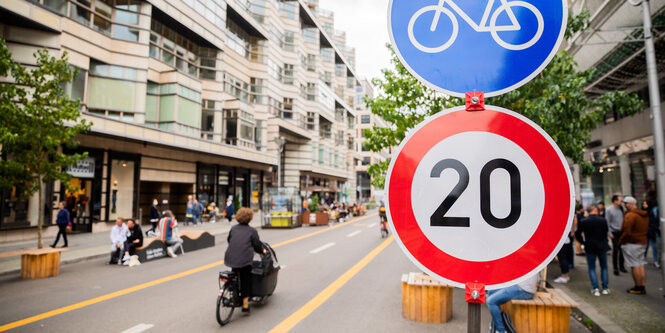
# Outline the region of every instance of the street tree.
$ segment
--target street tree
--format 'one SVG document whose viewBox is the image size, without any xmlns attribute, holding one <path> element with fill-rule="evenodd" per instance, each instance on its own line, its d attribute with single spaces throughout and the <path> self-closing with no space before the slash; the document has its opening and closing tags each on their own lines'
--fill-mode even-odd
<svg viewBox="0 0 665 333">
<path fill-rule="evenodd" d="M 636 95 L 618 91 L 598 96 L 589 96 L 584 91 L 585 86 L 595 77 L 595 69 L 578 71 L 574 59 L 565 51 L 560 51 L 543 71 L 531 81 L 518 89 L 502 95 L 486 99 L 487 104 L 503 107 L 519 113 L 532 120 L 546 131 L 561 149 L 564 155 L 582 167 L 582 174 L 587 175 L 593 171 L 593 166 L 584 159 L 584 150 L 590 140 L 590 132 L 602 121 L 608 112 L 614 111 L 621 115 L 629 116 L 642 111 L 642 100 Z M 377 152 L 398 146 L 408 132 L 427 117 L 454 106 L 465 105 L 462 99 L 444 95 L 428 88 L 411 75 L 395 54 L 391 46 L 387 45 L 391 52 L 393 69 L 382 69 L 383 79 L 374 78 L 372 82 L 379 92 L 375 98 L 365 98 L 365 103 L 372 113 L 382 118 L 390 125 L 386 128 L 376 127 L 365 130 L 365 147 L 372 151 Z M 588 24 L 589 13 L 585 11 L 578 15 L 570 15 L 565 36 L 568 40 L 577 32 L 585 29 Z M 390 159 L 370 165 L 368 171 L 375 187 L 383 188 Z"/>
<path fill-rule="evenodd" d="M 74 79 L 78 71 L 69 65 L 66 52 L 60 58 L 52 57 L 46 48 L 35 52 L 35 66 L 25 67 L 14 60 L 4 40 L 0 39 L 0 76 L 10 81 L 0 83 L 0 185 L 0 191 L 13 191 L 16 196 L 24 200 L 38 193 L 38 248 L 43 248 L 42 233 L 45 206 L 44 185 L 59 180 L 69 189 L 70 175 L 65 171 L 68 167 L 87 157 L 87 153 L 67 155 L 62 152 L 62 147 L 75 148 L 78 144 L 75 138 L 79 134 L 88 130 L 91 124 L 80 119 L 80 100 L 70 100 L 63 87 Z"/>
</svg>

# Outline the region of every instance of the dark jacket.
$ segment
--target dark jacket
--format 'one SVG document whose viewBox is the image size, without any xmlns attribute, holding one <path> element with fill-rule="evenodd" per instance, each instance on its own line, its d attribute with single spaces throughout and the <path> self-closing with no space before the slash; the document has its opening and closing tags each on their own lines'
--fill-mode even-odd
<svg viewBox="0 0 665 333">
<path fill-rule="evenodd" d="M 231 228 L 227 239 L 229 244 L 225 254 L 224 264 L 229 267 L 234 268 L 240 268 L 252 265 L 254 254 L 252 253 L 262 253 L 263 249 L 263 245 L 259 238 L 258 232 L 253 228 L 246 224 L 238 224 Z"/>
<path fill-rule="evenodd" d="M 135 241 L 134 240 L 138 239 L 139 241 L 138 245 L 139 247 L 143 245 L 143 234 L 141 228 L 139 224 L 135 224 L 133 229 L 128 229 L 127 233 L 128 233 L 127 241 L 128 243 L 132 243 Z"/>
<path fill-rule="evenodd" d="M 59 225 L 68 225 L 70 221 L 70 217 L 69 212 L 65 209 L 60 209 L 57 216 L 56 223 Z"/>
<path fill-rule="evenodd" d="M 230 203 L 232 204 L 226 206 L 225 210 L 226 216 L 230 218 L 231 216 L 235 214 L 235 211 L 233 203 Z"/>
<path fill-rule="evenodd" d="M 660 235 L 660 231 L 659 210 L 658 206 L 650 206 L 648 212 L 649 220 L 648 235 L 647 235 L 649 239 L 655 240 Z"/>
<path fill-rule="evenodd" d="M 201 202 L 198 202 L 195 207 L 194 209 L 194 213 L 195 215 L 199 215 L 203 213 L 206 210 Z"/>
<path fill-rule="evenodd" d="M 638 209 L 633 209 L 625 213 L 624 222 L 622 228 L 622 234 L 619 240 L 619 244 L 629 244 L 627 243 L 646 245 L 647 241 L 647 235 L 649 223 L 648 219 L 648 215 L 646 211 Z"/>
<path fill-rule="evenodd" d="M 604 217 L 597 215 L 590 215 L 583 219 L 578 223 L 578 227 L 575 235 L 577 240 L 585 245 L 585 250 L 587 253 L 600 254 L 609 250 L 610 248 L 608 244 L 608 228 L 606 219 Z"/>
<path fill-rule="evenodd" d="M 150 216 L 150 220 L 159 220 L 161 217 L 159 212 L 155 205 L 151 206 Z"/>
</svg>

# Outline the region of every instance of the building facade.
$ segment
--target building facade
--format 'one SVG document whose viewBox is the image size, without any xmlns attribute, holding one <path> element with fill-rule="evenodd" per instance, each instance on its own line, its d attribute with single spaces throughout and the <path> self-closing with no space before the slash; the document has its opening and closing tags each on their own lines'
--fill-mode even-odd
<svg viewBox="0 0 665 333">
<path fill-rule="evenodd" d="M 263 193 L 271 186 L 278 186 L 278 174 L 284 187 L 297 187 L 304 197 L 315 193 L 342 201 L 355 201 L 357 151 L 355 95 L 358 82 L 354 66 L 355 52 L 345 45 L 342 33 L 335 31 L 332 13 L 319 10 L 318 1 L 238 0 L 2 0 L 0 4 L 0 33 L 16 60 L 28 67 L 36 65 L 33 52 L 46 47 L 54 57 L 67 53 L 71 65 L 79 69 L 78 77 L 65 88 L 69 96 L 82 100 L 82 118 L 93 123 L 91 132 L 81 135 L 78 152 L 88 151 L 90 157 L 69 170 L 78 192 L 71 193 L 61 184 L 47 184 L 49 222 L 58 201 L 64 201 L 75 217 L 74 228 L 83 231 L 101 230 L 118 216 L 147 218 L 151 201 L 158 199 L 161 209 L 171 209 L 183 220 L 188 195 L 193 195 L 206 205 L 212 201 L 221 206 L 229 196 L 238 205 L 260 210 Z M 9 192 L 2 194 L 0 230 L 28 228 L 37 224 L 36 197 L 24 202 Z"/>
<path fill-rule="evenodd" d="M 656 200 L 653 131 L 646 74 L 646 63 L 644 49 L 641 6 L 632 6 L 629 1 L 612 0 L 576 1 L 568 1 L 575 14 L 584 9 L 589 10 L 591 17 L 589 28 L 575 36 L 566 47 L 577 62 L 580 70 L 595 69 L 594 77 L 586 88 L 587 94 L 594 96 L 613 91 L 622 91 L 638 94 L 644 101 L 644 112 L 630 117 L 623 117 L 617 110 L 606 117 L 601 125 L 591 133 L 592 138 L 586 152 L 586 160 L 594 164 L 595 172 L 590 176 L 581 178 L 578 187 L 578 193 L 584 203 L 603 201 L 608 204 L 612 195 L 618 193 L 634 195 L 638 200 Z M 665 31 L 662 27 L 665 22 L 665 0 L 650 0 L 654 32 L 661 98 L 665 87 Z"/>
<path fill-rule="evenodd" d="M 370 164 L 375 164 L 379 162 L 390 158 L 391 150 L 387 149 L 380 152 L 373 152 L 364 146 L 365 138 L 364 140 L 365 131 L 377 127 L 388 127 L 387 122 L 382 118 L 372 113 L 363 101 L 363 97 L 374 98 L 373 88 L 369 81 L 363 79 L 356 88 L 356 106 L 359 144 L 357 148 L 360 155 L 360 162 L 356 167 L 358 187 L 357 188 L 359 200 L 365 202 L 374 200 L 380 202 L 383 198 L 383 189 L 374 187 L 371 182 L 371 178 L 368 172 L 368 168 Z"/>
</svg>

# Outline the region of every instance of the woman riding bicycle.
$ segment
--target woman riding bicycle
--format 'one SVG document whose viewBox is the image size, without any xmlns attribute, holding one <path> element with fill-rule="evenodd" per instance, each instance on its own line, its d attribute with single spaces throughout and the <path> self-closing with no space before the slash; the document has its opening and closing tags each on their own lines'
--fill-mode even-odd
<svg viewBox="0 0 665 333">
<path fill-rule="evenodd" d="M 236 214 L 236 219 L 239 224 L 231 228 L 227 239 L 229 244 L 225 254 L 225 258 L 224 262 L 226 266 L 231 267 L 233 271 L 237 273 L 240 281 L 240 295 L 243 300 L 242 312 L 249 315 L 249 297 L 251 296 L 252 270 L 253 253 L 266 253 L 257 231 L 248 225 L 253 217 L 253 213 L 251 209 L 247 208 L 240 208 Z"/>
</svg>

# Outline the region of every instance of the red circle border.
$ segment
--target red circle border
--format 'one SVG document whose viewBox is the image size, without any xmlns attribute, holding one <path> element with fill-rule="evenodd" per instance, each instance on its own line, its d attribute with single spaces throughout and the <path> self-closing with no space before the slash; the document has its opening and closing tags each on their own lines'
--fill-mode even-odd
<svg viewBox="0 0 665 333">
<path fill-rule="evenodd" d="M 542 264 L 559 249 L 572 213 L 572 197 L 569 173 L 564 161 L 558 151 L 539 130 L 523 120 L 507 113 L 493 110 L 491 106 L 486 106 L 486 110 L 479 112 L 468 112 L 463 109 L 436 116 L 413 133 L 402 146 L 397 157 L 393 160 L 388 177 L 388 214 L 398 240 L 409 253 L 412 258 L 435 274 L 447 280 L 461 284 L 469 282 L 481 282 L 487 286 L 504 284 L 518 279 L 530 273 Z M 415 218 L 411 201 L 411 192 L 413 177 L 420 161 L 433 146 L 451 136 L 470 131 L 481 131 L 501 135 L 521 147 L 533 160 L 543 180 L 545 196 L 545 203 L 542 217 L 538 227 L 532 236 L 520 249 L 509 255 L 492 261 L 480 262 L 463 260 L 449 255 L 438 248 L 424 235 Z"/>
</svg>

